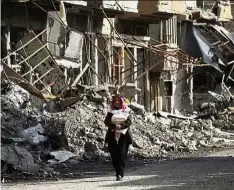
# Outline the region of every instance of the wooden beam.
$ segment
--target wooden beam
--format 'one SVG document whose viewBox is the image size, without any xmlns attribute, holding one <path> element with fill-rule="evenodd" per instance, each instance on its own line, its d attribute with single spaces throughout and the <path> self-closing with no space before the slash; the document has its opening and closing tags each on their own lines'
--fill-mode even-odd
<svg viewBox="0 0 234 190">
<path fill-rule="evenodd" d="M 90 64 L 91 61 L 89 60 L 86 64 L 82 71 L 77 77 L 72 84 L 71 87 L 74 87 L 78 82 L 88 68 L 89 68 Z"/>
<path fill-rule="evenodd" d="M 133 75 L 134 75 L 133 77 L 134 81 L 137 77 L 138 71 L 137 73 L 138 69 L 137 64 L 134 60 L 134 64 Z M 138 56 L 137 53 L 137 49 L 138 51 L 137 47 L 134 47 L 134 56 L 137 61 Z M 136 102 L 138 100 L 138 96 L 136 93 L 135 98 Z M 134 82 L 134 83 L 137 88 L 137 81 Z"/>
<path fill-rule="evenodd" d="M 7 52 L 11 52 L 11 43 L 10 45 L 11 41 L 10 34 L 11 34 L 10 31 L 10 27 L 9 22 L 10 21 L 6 20 L 6 29 L 5 34 L 6 42 L 6 46 Z M 7 65 L 10 66 L 11 64 L 11 60 L 9 56 L 7 59 Z"/>
<path fill-rule="evenodd" d="M 16 84 L 17 84 L 29 92 L 33 95 L 34 95 L 42 99 L 44 98 L 42 93 L 36 88 L 32 85 L 25 79 L 20 75 L 14 71 L 14 70 L 9 67 L 4 63 L 2 61 L 3 70 L 2 75 L 4 76 Z"/>
<path fill-rule="evenodd" d="M 92 50 L 92 67 L 94 70 L 94 72 L 96 72 L 92 74 L 93 82 L 94 85 L 98 85 L 98 78 L 96 74 L 95 73 L 98 73 L 98 49 L 93 46 L 91 47 L 93 47 Z M 97 36 L 93 36 L 94 38 L 94 42 L 96 47 L 98 47 L 98 40 Z"/>
</svg>

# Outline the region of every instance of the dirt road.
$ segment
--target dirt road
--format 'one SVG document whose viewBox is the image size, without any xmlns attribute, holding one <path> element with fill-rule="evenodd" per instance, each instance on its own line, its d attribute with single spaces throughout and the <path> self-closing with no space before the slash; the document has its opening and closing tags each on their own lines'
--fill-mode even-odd
<svg viewBox="0 0 234 190">
<path fill-rule="evenodd" d="M 124 189 L 131 190 L 147 190 L 151 189 L 170 190 L 234 190 L 234 149 L 213 154 L 207 157 L 189 158 L 178 160 L 148 163 L 140 167 L 131 167 L 126 170 L 126 175 L 123 181 L 119 182 L 115 181 L 114 173 L 109 173 L 105 175 L 69 180 L 62 180 L 50 182 L 31 183 L 11 184 L 6 184 L 2 185 L 2 189 L 17 190 L 66 190 L 64 189 L 73 190 L 115 190 L 113 189 L 120 190 Z"/>
</svg>

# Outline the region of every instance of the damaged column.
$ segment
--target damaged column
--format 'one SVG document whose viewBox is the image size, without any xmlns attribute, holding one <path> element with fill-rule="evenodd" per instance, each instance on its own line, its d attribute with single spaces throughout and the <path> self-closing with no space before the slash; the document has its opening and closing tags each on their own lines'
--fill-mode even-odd
<svg viewBox="0 0 234 190">
<path fill-rule="evenodd" d="M 138 62 L 134 61 L 134 67 L 133 72 L 134 70 L 134 76 L 133 76 L 135 83 L 134 83 L 137 88 L 137 81 L 135 80 L 137 77 L 137 63 Z M 137 47 L 134 47 L 134 57 L 136 61 L 137 59 L 138 56 L 137 55 Z M 135 98 L 136 102 L 138 100 L 138 96 L 136 93 Z"/>
<path fill-rule="evenodd" d="M 192 75 L 189 79 L 189 90 L 190 88 L 189 96 L 191 113 L 193 112 L 193 77 Z M 190 71 L 191 75 L 193 72 L 193 67 L 191 64 Z"/>
<path fill-rule="evenodd" d="M 92 80 L 94 85 L 98 85 L 98 75 L 97 77 L 98 71 L 98 49 L 95 47 L 98 47 L 98 39 L 96 35 L 94 33 L 92 36 L 92 39 L 95 45 L 92 45 L 91 48 L 91 57 L 92 55 L 91 60 L 92 60 L 91 64 L 93 69 L 92 76 Z"/>
<path fill-rule="evenodd" d="M 4 25 L 5 24 L 3 31 L 2 30 L 4 37 L 4 39 L 5 43 L 4 41 L 6 51 L 5 53 L 7 54 L 2 56 L 7 56 L 9 52 L 11 52 L 11 43 L 10 34 L 10 30 L 9 21 L 7 20 L 6 19 L 4 23 L 3 21 L 1 25 Z M 10 56 L 8 57 L 7 57 L 6 62 L 7 60 L 7 65 L 10 66 L 11 64 Z"/>
<path fill-rule="evenodd" d="M 145 95 L 144 93 L 145 101 L 144 101 L 145 103 L 145 109 L 147 112 L 150 111 L 150 84 L 149 75 L 149 71 L 147 71 L 145 75 L 144 82 L 145 83 L 144 88 L 145 88 L 144 91 Z M 148 69 L 149 65 L 146 63 L 146 65 L 144 65 L 144 68 L 146 68 L 142 71 L 146 71 Z M 146 52 L 145 52 L 147 56 L 145 57 L 149 57 L 150 56 L 147 50 Z M 149 62 L 149 60 L 148 58 L 146 62 L 148 62 Z"/>
</svg>

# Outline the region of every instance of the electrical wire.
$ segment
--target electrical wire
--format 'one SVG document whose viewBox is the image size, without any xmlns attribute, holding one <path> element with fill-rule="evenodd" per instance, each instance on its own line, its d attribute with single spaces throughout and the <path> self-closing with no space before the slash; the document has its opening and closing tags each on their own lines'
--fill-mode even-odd
<svg viewBox="0 0 234 190">
<path fill-rule="evenodd" d="M 35 2 L 31 2 L 34 4 L 49 15 L 56 20 L 66 27 L 67 29 L 71 31 L 75 31 L 76 32 L 84 35 L 84 34 L 85 33 L 82 33 L 72 28 L 69 28 L 71 27 L 65 25 L 59 15 L 58 14 L 59 20 L 50 14 L 47 12 L 49 11 L 47 11 L 36 3 Z M 127 72 L 129 70 L 130 70 L 136 66 L 137 65 L 133 66 L 133 67 L 123 71 L 124 72 L 119 73 L 121 74 Z M 156 53 L 156 54 L 160 54 L 158 51 L 157 53 L 151 50 L 150 50 L 145 47 L 142 48 L 146 49 L 155 54 Z M 88 35 L 86 35 L 84 36 L 87 36 L 89 39 L 93 44 L 94 45 L 95 45 L 92 41 Z M 166 58 L 163 59 L 170 61 L 171 62 L 173 62 L 173 61 Z M 141 45 L 137 44 L 138 46 L 142 47 Z M 182 53 L 186 54 L 185 52 L 181 51 Z M 54 5 L 53 1 L 51 0 L 51 1 L 53 4 Z M 101 50 L 98 47 L 99 51 Z M 104 55 L 103 56 L 108 60 Z M 157 41 L 160 43 L 162 42 Z M 165 53 L 165 50 L 161 50 L 164 51 Z M 178 62 L 174 62 L 177 63 L 178 65 Z M 101 9 L 102 11 L 104 10 L 102 9 Z M 135 41 L 137 41 L 136 38 Z"/>
</svg>

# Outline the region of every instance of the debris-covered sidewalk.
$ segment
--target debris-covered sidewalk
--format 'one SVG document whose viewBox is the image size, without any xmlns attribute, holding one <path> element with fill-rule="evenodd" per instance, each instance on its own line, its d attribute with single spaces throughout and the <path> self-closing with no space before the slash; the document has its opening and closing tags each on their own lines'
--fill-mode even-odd
<svg viewBox="0 0 234 190">
<path fill-rule="evenodd" d="M 104 139 L 107 128 L 103 122 L 106 114 L 109 108 L 109 101 L 111 96 L 112 86 L 78 86 L 67 92 L 71 98 L 72 93 L 74 97 L 67 100 L 41 100 L 31 95 L 19 86 L 8 83 L 2 83 L 1 110 L 1 136 L 2 140 L 1 149 L 2 176 L 11 173 L 17 172 L 40 175 L 45 177 L 57 174 L 61 169 L 67 168 L 69 164 L 81 162 L 100 161 L 109 161 L 109 156 L 104 143 Z M 197 116 L 192 116 L 188 117 L 175 115 L 163 112 L 155 113 L 149 113 L 145 112 L 144 107 L 135 103 L 129 105 L 134 112 L 132 130 L 134 139 L 134 143 L 130 150 L 130 159 L 135 160 L 146 158 L 163 158 L 173 152 L 195 152 L 201 149 L 206 149 L 215 147 L 232 146 L 234 142 L 234 134 L 222 131 L 222 127 L 226 125 L 226 121 L 222 120 L 201 119 Z M 233 129 L 233 123 L 229 122 L 229 129 Z"/>
</svg>

